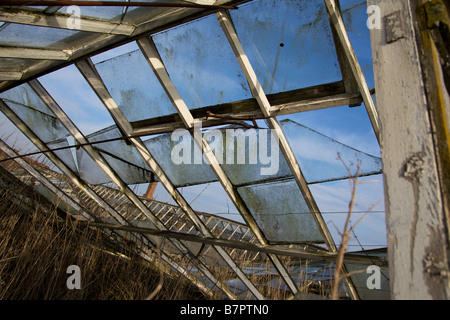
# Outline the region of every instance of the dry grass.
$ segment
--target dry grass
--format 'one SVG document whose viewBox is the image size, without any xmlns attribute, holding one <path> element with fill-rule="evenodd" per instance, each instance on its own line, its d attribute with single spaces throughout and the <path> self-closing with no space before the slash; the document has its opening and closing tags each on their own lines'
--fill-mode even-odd
<svg viewBox="0 0 450 320">
<path fill-rule="evenodd" d="M 6 190 L 2 189 L 0 193 L 0 299 L 19 300 L 23 299 L 34 300 L 62 300 L 66 299 L 77 300 L 144 299 L 153 293 L 153 299 L 173 300 L 178 299 L 196 299 L 204 297 L 184 279 L 165 276 L 161 283 L 161 274 L 152 266 L 134 253 L 134 249 L 131 245 L 123 249 L 114 248 L 107 235 L 87 228 L 78 229 L 75 222 L 69 219 L 61 219 L 55 207 L 45 208 L 33 199 L 27 206 L 25 201 L 17 201 L 17 195 L 21 194 L 21 190 Z M 69 265 L 78 265 L 81 270 L 81 289 L 67 289 L 66 282 L 69 276 L 66 272 Z M 111 254 L 115 249 L 118 254 Z"/>
</svg>

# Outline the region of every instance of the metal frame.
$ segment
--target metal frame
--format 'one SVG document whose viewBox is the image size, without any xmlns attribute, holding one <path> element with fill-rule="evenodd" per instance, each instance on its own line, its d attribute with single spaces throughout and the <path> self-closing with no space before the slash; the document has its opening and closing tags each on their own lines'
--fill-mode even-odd
<svg viewBox="0 0 450 320">
<path fill-rule="evenodd" d="M 128 221 L 100 196 L 88 185 L 81 180 L 76 174 L 59 159 L 59 157 L 49 150 L 45 143 L 38 138 L 32 131 L 8 106 L 4 101 L 0 99 L 0 109 L 9 119 L 12 123 L 16 125 L 27 138 L 42 151 L 45 151 L 47 156 L 63 173 L 67 175 L 74 184 L 96 202 L 99 206 L 105 210 L 121 225 L 131 225 L 129 221 Z M 196 278 L 191 276 L 186 270 L 174 262 L 169 256 L 162 254 L 161 258 L 173 268 L 185 276 L 188 275 L 189 280 L 195 284 L 203 291 L 208 287 L 201 283 Z M 158 247 L 148 240 L 147 240 L 146 244 L 156 252 Z M 137 235 L 139 239 L 142 235 Z"/>
<path fill-rule="evenodd" d="M 305 179 L 293 152 L 290 147 L 288 142 L 276 118 L 271 116 L 270 111 L 271 106 L 244 50 L 240 42 L 228 11 L 222 10 L 215 13 L 218 19 L 226 36 L 247 79 L 252 94 L 257 101 L 262 111 L 266 118 L 269 128 L 278 135 L 277 141 L 298 186 L 316 222 L 329 250 L 334 253 L 338 251 L 333 239 L 323 218 Z M 358 294 L 351 280 L 347 276 L 344 281 L 346 281 L 353 299 L 358 299 Z"/>
<path fill-rule="evenodd" d="M 143 38 L 138 40 L 138 44 L 147 61 L 153 70 L 163 88 L 172 102 L 186 127 L 190 132 L 196 143 L 202 151 L 210 166 L 228 195 L 248 225 L 262 245 L 267 245 L 268 241 L 258 226 L 252 215 L 245 205 L 245 203 L 237 191 L 234 187 L 212 151 L 207 141 L 190 129 L 194 129 L 194 118 L 173 84 L 161 58 L 153 41 L 148 38 Z M 270 260 L 284 280 L 292 292 L 296 294 L 298 290 L 295 284 L 276 255 L 269 254 Z"/>
<path fill-rule="evenodd" d="M 130 137 L 129 140 L 147 163 L 154 174 L 172 197 L 180 207 L 187 215 L 202 234 L 206 236 L 212 236 L 211 233 L 188 203 L 175 187 L 151 154 L 140 138 Z M 76 65 L 89 84 L 105 106 L 120 129 L 126 136 L 130 136 L 132 131 L 132 127 L 117 105 L 104 84 L 91 61 L 86 61 L 78 62 Z M 255 297 L 261 300 L 265 299 L 255 286 L 247 277 L 227 252 L 221 246 L 213 246 L 216 251 L 236 274 L 252 293 Z"/>
<path fill-rule="evenodd" d="M 167 230 L 167 228 L 126 184 L 122 180 L 100 153 L 93 147 L 89 143 L 89 142 L 77 127 L 73 123 L 70 119 L 37 80 L 31 80 L 29 83 L 32 88 L 45 103 L 54 114 L 57 119 L 62 123 L 79 144 L 83 144 L 83 148 L 108 177 L 120 190 L 146 217 L 158 230 Z M 229 298 L 235 298 L 234 294 L 218 280 L 202 262 L 196 258 L 194 254 L 180 242 L 174 239 L 171 239 L 173 244 L 179 249 L 182 254 L 188 256 L 212 282 L 219 286 Z"/>
</svg>

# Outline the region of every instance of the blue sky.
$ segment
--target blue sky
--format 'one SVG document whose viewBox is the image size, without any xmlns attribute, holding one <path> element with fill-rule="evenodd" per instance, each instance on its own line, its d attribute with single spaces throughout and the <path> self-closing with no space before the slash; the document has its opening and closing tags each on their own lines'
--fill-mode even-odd
<svg viewBox="0 0 450 320">
<path fill-rule="evenodd" d="M 254 4 L 250 4 L 232 14 L 236 27 L 254 68 L 267 94 L 340 80 L 339 68 L 333 53 L 326 22 L 323 1 L 288 1 L 287 7 L 280 4 L 271 7 L 271 1 L 258 2 L 266 8 L 251 20 L 247 19 Z M 249 92 L 240 70 L 214 16 L 210 16 L 199 21 L 156 35 L 155 42 L 180 93 L 190 108 L 198 107 L 249 97 Z M 70 66 L 38 79 L 85 135 L 112 125 L 113 121 L 105 108 L 75 67 Z M 380 157 L 380 150 L 363 105 L 354 109 L 346 106 L 280 117 L 279 120 L 289 119 L 315 130 L 344 144 L 374 156 Z M 356 230 L 359 240 L 366 245 L 386 245 L 385 230 L 382 174 L 361 179 L 368 182 L 358 186 L 356 211 L 363 212 L 375 204 L 374 212 L 367 216 Z M 339 236 L 335 226 L 341 228 L 348 206 L 350 190 L 347 180 L 310 185 L 311 190 L 337 243 Z M 373 88 L 369 31 L 366 27 L 365 1 L 347 0 L 341 1 L 349 35 L 370 87 Z M 179 189 L 195 210 L 219 214 L 232 219 L 241 220 L 235 208 L 218 182 L 207 185 L 201 185 Z M 134 42 L 91 58 L 95 64 L 138 49 Z M 174 203 L 159 184 L 155 194 L 158 200 Z M 299 11 L 292 10 L 299 2 L 299 6 L 308 3 L 312 5 L 301 7 Z M 313 10 L 321 10 L 322 17 L 318 19 Z M 122 74 L 116 73 L 118 84 Z M 138 192 L 146 191 L 144 187 L 139 187 Z M 217 56 L 211 57 L 214 52 L 220 52 Z M 124 76 L 132 79 L 133 73 Z M 141 90 L 147 94 L 145 85 Z M 358 212 L 352 221 L 358 219 Z M 353 245 L 357 244 L 353 238 Z"/>
</svg>

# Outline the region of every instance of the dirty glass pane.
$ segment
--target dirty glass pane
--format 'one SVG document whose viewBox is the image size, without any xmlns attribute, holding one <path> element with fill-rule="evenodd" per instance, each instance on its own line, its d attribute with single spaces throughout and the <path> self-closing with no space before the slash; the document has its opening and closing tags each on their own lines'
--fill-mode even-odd
<svg viewBox="0 0 450 320">
<path fill-rule="evenodd" d="M 271 135 L 269 129 L 250 129 L 245 131 L 239 128 L 222 129 L 203 131 L 203 136 L 209 144 L 217 159 L 232 183 L 238 186 L 278 178 L 290 177 L 292 175 L 275 139 Z M 190 133 L 186 130 L 178 130 L 171 134 L 164 134 L 146 141 L 145 143 L 160 165 L 170 177 L 175 186 L 186 186 L 218 181 L 207 161 L 202 155 L 201 151 L 194 142 Z"/>
<path fill-rule="evenodd" d="M 4 27 L 0 32 L 0 45 L 11 46 L 16 46 L 39 47 L 58 50 L 66 49 L 68 44 L 62 41 L 78 32 L 78 31 L 35 26 L 24 25 L 11 23 Z"/>
<path fill-rule="evenodd" d="M 132 145 L 127 145 L 124 140 L 118 140 L 93 145 L 105 158 L 114 170 L 126 184 L 134 184 L 148 182 L 152 180 L 152 173 L 143 159 Z M 96 173 L 96 171 L 101 171 L 100 167 L 92 161 L 81 147 L 77 152 L 78 165 L 87 171 L 83 173 L 84 178 L 87 182 L 95 184 L 109 182 L 109 179 L 103 174 Z M 95 142 L 122 137 L 117 127 L 113 126 L 96 133 L 86 136 L 90 142 Z"/>
<path fill-rule="evenodd" d="M 371 155 L 357 150 L 341 143 L 307 127 L 290 120 L 282 120 L 281 125 L 290 145 L 308 183 L 315 183 L 321 181 L 325 181 L 348 178 L 349 175 L 344 163 L 348 166 L 356 163 L 361 160 L 361 175 L 367 175 L 380 173 L 382 169 L 382 162 L 380 158 Z M 342 162 L 338 157 L 340 155 Z"/>
<path fill-rule="evenodd" d="M 374 80 L 372 55 L 371 48 L 370 31 L 367 25 L 368 14 L 367 13 L 367 1 L 357 0 L 340 0 L 341 8 L 345 26 L 349 37 L 368 84 L 369 88 L 374 88 Z"/>
<path fill-rule="evenodd" d="M 78 171 L 72 154 L 71 149 L 67 148 L 69 149 L 65 149 L 54 151 L 54 152 L 73 172 L 77 172 Z M 58 141 L 52 142 L 47 144 L 48 148 L 51 149 L 64 148 L 69 146 L 69 141 L 65 138 Z"/>
<path fill-rule="evenodd" d="M 113 98 L 129 121 L 131 122 L 165 115 L 177 113 L 175 109 L 166 94 L 140 50 L 136 50 L 97 64 L 96 67 L 99 73 Z"/>
<path fill-rule="evenodd" d="M 4 100 L 8 104 L 9 102 L 13 102 L 21 106 L 25 110 L 34 110 L 49 116 L 53 117 L 53 113 L 40 98 L 32 89 L 28 84 L 24 84 L 4 92 L 0 94 L 0 98 Z"/>
<path fill-rule="evenodd" d="M 177 189 L 193 209 L 198 212 L 205 212 L 209 214 L 213 214 L 222 218 L 245 224 L 245 222 L 222 186 L 218 181 L 210 183 L 186 187 L 181 187 Z M 232 229 L 234 230 L 233 239 L 236 240 L 240 240 L 239 236 L 242 236 L 245 231 Z M 232 232 L 224 232 L 221 237 L 230 236 Z"/>
<path fill-rule="evenodd" d="M 266 94 L 282 92 L 341 80 L 341 74 L 325 5 L 323 0 L 290 0 L 286 1 L 268 0 L 257 0 L 241 6 L 236 10 L 230 10 L 231 16 L 241 42 L 248 57 Z"/>
<path fill-rule="evenodd" d="M 171 181 L 176 187 L 192 185 L 217 181 L 216 176 L 207 164 L 202 159 L 201 151 L 194 142 L 190 134 L 187 130 L 182 130 L 179 136 L 173 135 L 174 142 L 171 139 L 171 134 L 166 134 L 155 137 L 145 141 L 144 143 L 157 162 L 168 176 Z"/>
<path fill-rule="evenodd" d="M 204 133 L 204 137 L 209 143 L 226 174 L 234 185 L 240 185 L 277 178 L 293 176 L 278 145 L 277 141 L 269 129 L 262 128 L 255 129 L 228 128 L 219 130 L 209 130 Z"/>
<path fill-rule="evenodd" d="M 270 242 L 293 243 L 313 242 L 318 243 L 324 241 L 311 213 L 295 181 L 291 180 L 290 181 L 274 182 L 237 188 L 242 197 L 262 231 Z"/>
<path fill-rule="evenodd" d="M 70 136 L 69 132 L 65 128 L 62 124 L 53 114 L 27 83 L 2 93 L 0 96 L 16 115 L 45 143 L 50 147 L 60 147 L 69 145 L 66 138 Z M 70 149 L 58 150 L 57 153 L 72 170 L 76 171 L 76 169 Z"/>
<path fill-rule="evenodd" d="M 120 21 L 121 15 L 123 11 L 124 7 L 92 6 L 82 6 L 79 13 L 81 17 L 86 17 L 103 19 L 107 19 L 112 22 L 116 22 Z M 57 12 L 64 13 L 72 13 L 69 6 L 64 6 Z"/>
<path fill-rule="evenodd" d="M 244 75 L 215 15 L 212 15 L 154 35 L 153 39 L 175 86 L 187 105 L 191 109 L 251 98 L 251 94 Z"/>
<path fill-rule="evenodd" d="M 76 152 L 77 162 L 81 179 L 90 184 L 103 184 L 111 182 L 111 181 L 107 176 L 100 168 L 84 150 L 81 148 Z"/>
</svg>

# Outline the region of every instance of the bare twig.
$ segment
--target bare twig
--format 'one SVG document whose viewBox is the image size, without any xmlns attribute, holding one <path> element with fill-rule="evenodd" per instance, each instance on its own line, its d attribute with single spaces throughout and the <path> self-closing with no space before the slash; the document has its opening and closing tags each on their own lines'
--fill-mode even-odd
<svg viewBox="0 0 450 320">
<path fill-rule="evenodd" d="M 355 228 L 366 216 L 378 203 L 371 205 L 369 208 L 358 220 L 350 229 L 349 227 L 351 218 L 355 204 L 356 188 L 358 184 L 366 183 L 370 181 L 363 182 L 359 182 L 358 179 L 361 168 L 361 161 L 358 159 L 357 161 L 355 174 L 352 174 L 351 169 L 343 160 L 339 152 L 338 154 L 338 158 L 343 164 L 348 172 L 351 194 L 350 202 L 349 203 L 348 212 L 345 223 L 344 228 L 342 233 L 340 232 L 342 239 L 339 249 L 336 261 L 334 276 L 331 294 L 330 299 L 334 300 L 338 300 L 338 291 L 340 282 L 345 278 L 350 276 L 354 274 L 364 272 L 364 270 L 358 270 L 347 273 L 342 273 L 343 265 L 343 260 L 345 252 L 347 251 L 348 243 Z"/>
</svg>

